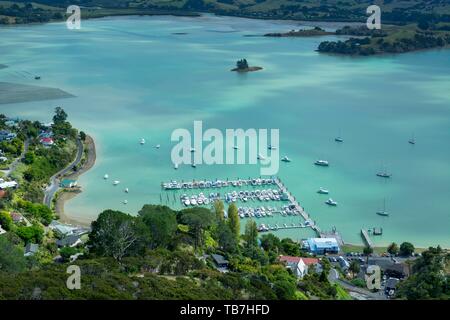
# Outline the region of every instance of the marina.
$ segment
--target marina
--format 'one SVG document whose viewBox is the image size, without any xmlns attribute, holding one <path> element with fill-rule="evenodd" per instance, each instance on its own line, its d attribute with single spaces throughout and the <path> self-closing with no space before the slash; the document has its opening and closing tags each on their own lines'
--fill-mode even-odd
<svg viewBox="0 0 450 320">
<path fill-rule="evenodd" d="M 288 190 L 278 177 L 273 177 L 269 178 L 254 178 L 242 179 L 208 180 L 176 181 L 162 182 L 161 187 L 163 191 L 182 191 L 178 203 L 176 193 L 173 194 L 173 203 L 177 200 L 179 207 L 204 206 L 211 206 L 214 202 L 219 200 L 227 204 L 236 203 L 238 210 L 238 214 L 241 219 L 252 218 L 268 218 L 276 216 L 287 217 L 296 217 L 300 218 L 300 222 L 279 223 L 262 223 L 257 227 L 260 232 L 300 228 L 311 228 L 315 233 L 320 234 L 320 230 L 315 223 L 293 195 Z M 168 193 L 166 197 L 167 202 L 171 201 Z M 160 195 L 160 201 L 162 202 L 164 196 Z M 214 191 L 207 189 L 215 189 Z"/>
</svg>

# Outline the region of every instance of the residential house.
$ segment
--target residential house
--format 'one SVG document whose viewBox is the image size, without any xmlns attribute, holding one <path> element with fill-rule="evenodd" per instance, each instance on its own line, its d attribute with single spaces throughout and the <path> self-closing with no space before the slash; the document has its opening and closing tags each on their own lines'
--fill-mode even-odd
<svg viewBox="0 0 450 320">
<path fill-rule="evenodd" d="M 10 188 L 16 188 L 18 185 L 19 184 L 15 181 L 5 181 L 5 180 L 0 178 L 0 190 L 4 190 Z"/>
<path fill-rule="evenodd" d="M 20 223 L 24 221 L 24 218 L 20 213 L 16 212 L 12 212 L 10 213 L 11 219 L 12 219 L 14 223 Z"/>
<path fill-rule="evenodd" d="M 218 269 L 219 270 L 223 272 L 225 272 L 228 268 L 229 262 L 221 255 L 215 254 L 211 254 L 212 258 Z"/>
<path fill-rule="evenodd" d="M 75 247 L 82 243 L 81 236 L 79 235 L 70 235 L 60 240 L 57 240 L 56 243 L 58 247 L 67 247 L 65 246 L 71 247 Z"/>
<path fill-rule="evenodd" d="M 17 137 L 17 134 L 11 132 L 6 130 L 0 130 L 0 142 L 3 141 L 10 141 Z"/>
<path fill-rule="evenodd" d="M 316 272 L 321 270 L 321 265 L 320 267 L 319 259 L 315 258 L 310 258 L 290 256 L 280 256 L 278 261 L 285 263 L 287 268 L 291 270 L 298 278 L 303 278 L 307 274 L 309 269 L 313 267 Z"/>
<path fill-rule="evenodd" d="M 54 141 L 53 138 L 47 137 L 43 137 L 45 138 L 41 138 L 40 141 L 41 144 L 46 147 L 50 147 L 50 146 L 54 145 Z"/>
<path fill-rule="evenodd" d="M 86 233 L 89 232 L 89 228 L 84 228 L 61 223 L 55 220 L 54 220 L 50 223 L 49 228 L 61 236 L 67 236 L 76 234 L 77 235 L 81 235 Z"/>
<path fill-rule="evenodd" d="M 39 245 L 38 244 L 28 243 L 25 248 L 25 252 L 24 256 L 32 256 L 36 253 L 37 253 L 39 249 Z"/>
</svg>

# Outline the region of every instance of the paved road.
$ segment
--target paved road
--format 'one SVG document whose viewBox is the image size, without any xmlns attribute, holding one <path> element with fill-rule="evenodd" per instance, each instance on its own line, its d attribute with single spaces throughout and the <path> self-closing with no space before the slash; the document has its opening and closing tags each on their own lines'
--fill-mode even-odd
<svg viewBox="0 0 450 320">
<path fill-rule="evenodd" d="M 20 156 L 13 161 L 10 166 L 9 171 L 8 169 L 5 173 L 5 177 L 9 177 L 15 170 L 17 166 L 24 157 L 26 153 L 27 153 L 29 148 L 29 144 L 30 140 L 28 139 L 26 139 L 24 143 L 24 148 Z"/>
<path fill-rule="evenodd" d="M 52 200 L 56 192 L 58 191 L 59 187 L 59 177 L 64 175 L 70 171 L 73 167 L 78 165 L 80 162 L 82 158 L 84 149 L 83 144 L 79 138 L 77 141 L 77 155 L 74 161 L 66 167 L 58 172 L 50 178 L 50 184 L 45 191 L 44 200 L 44 204 L 50 208 L 51 206 Z"/>
</svg>

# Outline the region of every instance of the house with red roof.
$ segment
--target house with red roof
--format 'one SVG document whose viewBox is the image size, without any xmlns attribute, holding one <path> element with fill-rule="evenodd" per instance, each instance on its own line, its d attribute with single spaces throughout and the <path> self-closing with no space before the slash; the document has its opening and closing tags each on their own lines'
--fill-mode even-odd
<svg viewBox="0 0 450 320">
<path fill-rule="evenodd" d="M 283 255 L 279 257 L 279 261 L 285 263 L 287 268 L 292 270 L 293 273 L 299 278 L 303 278 L 308 272 L 308 271 L 312 266 L 317 272 L 320 268 L 320 260 L 316 258 L 297 257 L 293 256 L 283 256 Z"/>
<path fill-rule="evenodd" d="M 45 137 L 40 139 L 41 144 L 45 146 L 51 146 L 55 143 L 54 142 L 53 138 L 49 137 Z"/>
</svg>

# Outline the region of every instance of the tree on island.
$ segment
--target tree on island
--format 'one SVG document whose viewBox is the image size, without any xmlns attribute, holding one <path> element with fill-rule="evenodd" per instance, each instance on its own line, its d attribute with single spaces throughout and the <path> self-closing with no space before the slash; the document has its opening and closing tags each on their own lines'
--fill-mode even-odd
<svg viewBox="0 0 450 320">
<path fill-rule="evenodd" d="M 244 70 L 249 68 L 249 66 L 247 60 L 244 58 L 245 59 L 241 59 L 236 62 L 236 66 L 238 70 Z"/>
</svg>

